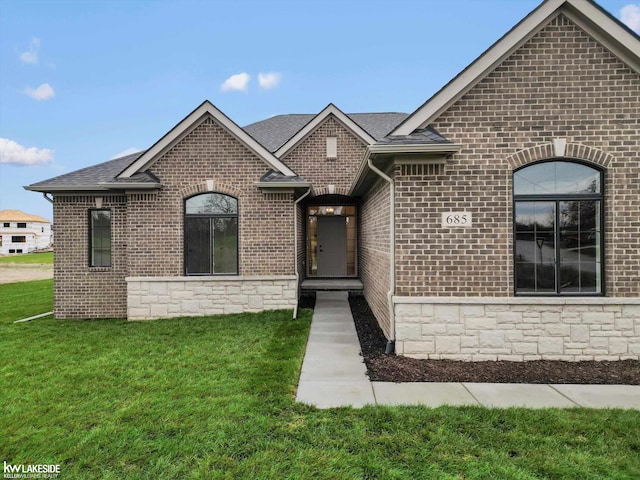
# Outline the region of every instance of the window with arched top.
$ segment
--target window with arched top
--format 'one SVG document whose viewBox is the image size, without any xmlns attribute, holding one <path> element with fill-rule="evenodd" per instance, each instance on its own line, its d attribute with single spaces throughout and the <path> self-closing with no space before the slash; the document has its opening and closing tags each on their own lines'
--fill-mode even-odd
<svg viewBox="0 0 640 480">
<path fill-rule="evenodd" d="M 523 167 L 513 173 L 515 293 L 522 294 L 562 295 L 603 294 L 603 172 L 588 165 L 566 160 L 542 162 Z"/>
<path fill-rule="evenodd" d="M 185 202 L 184 234 L 185 275 L 226 275 L 238 273 L 238 202 L 236 198 L 220 193 L 205 193 L 188 198 Z"/>
</svg>

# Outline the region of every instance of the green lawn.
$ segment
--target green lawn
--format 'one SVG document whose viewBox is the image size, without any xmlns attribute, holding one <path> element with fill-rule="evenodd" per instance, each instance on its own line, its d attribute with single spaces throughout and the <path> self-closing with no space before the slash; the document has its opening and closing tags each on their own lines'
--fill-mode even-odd
<svg viewBox="0 0 640 480">
<path fill-rule="evenodd" d="M 0 307 L 0 461 L 16 464 L 61 464 L 61 479 L 107 478 L 180 479 L 184 478 L 265 479 L 547 479 L 640 479 L 640 412 L 615 410 L 490 410 L 477 407 L 431 409 L 410 407 L 319 410 L 294 403 L 295 387 L 310 323 L 310 311 L 302 311 L 300 320 L 292 321 L 290 311 L 144 322 L 116 320 L 80 321 L 39 320 L 13 325 L 15 319 L 39 313 L 51 305 L 51 280 L 0 286 L 1 303 L 13 305 L 8 311 Z"/>
<path fill-rule="evenodd" d="M 16 255 L 0 256 L 0 263 L 9 263 L 32 264 L 53 264 L 53 252 L 45 252 L 43 253 L 35 253 Z"/>
</svg>

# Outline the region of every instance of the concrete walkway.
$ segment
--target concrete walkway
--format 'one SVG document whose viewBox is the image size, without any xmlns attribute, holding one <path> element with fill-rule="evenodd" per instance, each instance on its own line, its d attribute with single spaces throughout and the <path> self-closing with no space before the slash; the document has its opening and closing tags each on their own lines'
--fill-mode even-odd
<svg viewBox="0 0 640 480">
<path fill-rule="evenodd" d="M 366 405 L 425 405 L 431 407 L 446 405 L 473 405 L 494 408 L 522 407 L 531 408 L 568 408 L 575 407 L 640 409 L 640 386 L 618 385 L 564 385 L 465 383 L 405 383 L 371 382 L 366 375 L 366 367 L 360 354 L 360 347 L 348 302 L 347 292 L 320 292 L 316 295 L 316 304 L 305 356 L 302 366 L 296 401 L 322 408 L 329 408 L 346 406 L 359 407 Z"/>
</svg>

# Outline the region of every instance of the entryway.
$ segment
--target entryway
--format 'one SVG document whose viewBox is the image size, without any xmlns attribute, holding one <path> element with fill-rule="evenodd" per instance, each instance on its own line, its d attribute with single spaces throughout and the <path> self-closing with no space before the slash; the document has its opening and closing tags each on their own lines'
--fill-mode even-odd
<svg viewBox="0 0 640 480">
<path fill-rule="evenodd" d="M 309 205 L 307 209 L 307 277 L 314 277 L 332 278 L 357 277 L 356 232 L 356 205 Z"/>
</svg>

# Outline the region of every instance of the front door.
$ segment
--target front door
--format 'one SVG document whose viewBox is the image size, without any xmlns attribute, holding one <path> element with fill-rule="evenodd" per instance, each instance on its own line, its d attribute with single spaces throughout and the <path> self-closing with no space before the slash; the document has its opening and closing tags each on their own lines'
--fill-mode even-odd
<svg viewBox="0 0 640 480">
<path fill-rule="evenodd" d="M 317 216 L 317 276 L 345 276 L 347 272 L 347 264 L 346 217 L 342 216 Z"/>
</svg>

